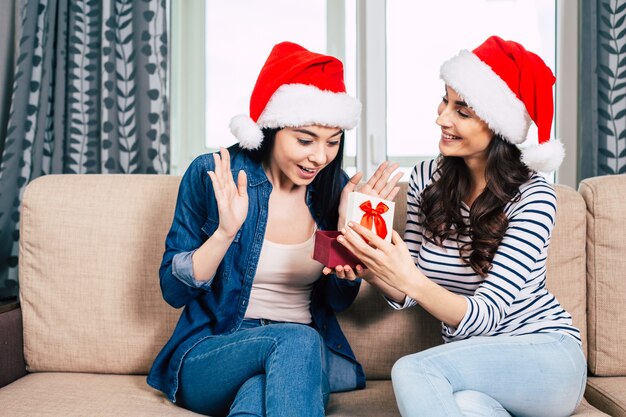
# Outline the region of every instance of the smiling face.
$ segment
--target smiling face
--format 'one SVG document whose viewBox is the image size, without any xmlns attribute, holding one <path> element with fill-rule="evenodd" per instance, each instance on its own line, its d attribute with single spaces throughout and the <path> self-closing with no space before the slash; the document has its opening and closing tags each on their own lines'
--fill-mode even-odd
<svg viewBox="0 0 626 417">
<path fill-rule="evenodd" d="M 278 175 L 281 183 L 290 183 L 296 186 L 307 185 L 311 183 L 321 170 L 330 164 L 337 156 L 343 129 L 312 125 L 294 128 L 283 128 L 277 132 L 269 163 L 269 169 L 273 176 Z"/>
<path fill-rule="evenodd" d="M 481 119 L 475 113 L 451 87 L 446 86 L 446 93 L 438 107 L 438 117 L 435 122 L 441 127 L 442 132 L 439 144 L 439 149 L 442 155 L 449 156 L 462 157 L 469 164 L 471 160 L 485 162 L 487 158 L 487 149 L 494 135 L 486 123 Z"/>
</svg>

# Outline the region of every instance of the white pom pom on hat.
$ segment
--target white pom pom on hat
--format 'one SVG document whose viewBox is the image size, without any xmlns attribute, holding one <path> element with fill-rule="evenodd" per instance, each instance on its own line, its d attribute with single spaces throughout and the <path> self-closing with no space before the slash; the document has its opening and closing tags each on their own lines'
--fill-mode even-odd
<svg viewBox="0 0 626 417">
<path fill-rule="evenodd" d="M 229 127 L 232 133 L 239 140 L 241 148 L 252 150 L 260 148 L 263 138 L 263 132 L 255 122 L 247 115 L 243 114 L 232 117 Z"/>
<path fill-rule="evenodd" d="M 555 171 L 559 167 L 563 160 L 565 155 L 564 147 L 561 141 L 554 139 L 537 145 L 532 145 L 522 150 L 522 161 L 528 166 L 538 171 L 547 172 Z"/>
</svg>

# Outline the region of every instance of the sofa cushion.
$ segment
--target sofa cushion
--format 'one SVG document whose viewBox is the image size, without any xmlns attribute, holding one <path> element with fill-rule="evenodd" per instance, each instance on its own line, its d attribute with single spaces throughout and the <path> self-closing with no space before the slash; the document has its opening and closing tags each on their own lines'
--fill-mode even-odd
<svg viewBox="0 0 626 417">
<path fill-rule="evenodd" d="M 163 252 L 165 236 L 171 223 L 180 178 L 171 176 L 127 175 L 49 175 L 38 179 L 29 184 L 25 192 L 21 211 L 20 268 L 20 296 L 23 315 L 25 360 L 30 371 L 60 371 L 135 374 L 147 373 L 155 356 L 171 334 L 180 312 L 163 302 L 158 283 L 158 269 Z"/>
<path fill-rule="evenodd" d="M 420 306 L 399 311 L 393 310 L 379 293 L 371 286 L 363 282 L 357 299 L 349 309 L 339 315 L 339 322 L 357 358 L 363 366 L 368 380 L 390 379 L 391 369 L 396 360 L 403 356 L 429 348 L 442 343 L 440 322 L 427 313 Z"/>
<path fill-rule="evenodd" d="M 188 417 L 200 415 L 174 405 L 159 392 L 146 385 L 145 376 L 129 375 L 108 375 L 73 373 L 46 373 L 30 374 L 3 388 L 0 392 L 1 415 L 15 417 L 81 417 L 90 416 L 94 417 L 127 416 L 139 417 L 172 416 Z"/>
<path fill-rule="evenodd" d="M 587 383 L 585 395 L 589 402 L 597 408 L 607 413 L 612 416 L 619 417 L 626 417 L 626 377 L 589 377 Z"/>
<path fill-rule="evenodd" d="M 561 185 L 556 185 L 557 199 L 557 215 L 548 253 L 547 272 L 547 288 L 554 294 L 565 310 L 572 314 L 573 324 L 580 330 L 583 343 L 583 349 L 586 353 L 587 338 L 586 295 L 586 283 L 585 246 L 586 226 L 585 205 L 581 195 L 572 188 Z"/>
<path fill-rule="evenodd" d="M 326 417 L 346 417 L 365 416 L 388 417 L 399 417 L 399 411 L 395 399 L 391 381 L 385 380 L 383 381 L 368 381 L 366 389 L 362 390 L 332 394 L 327 407 L 326 412 Z"/>
<path fill-rule="evenodd" d="M 623 347 L 626 343 L 626 310 L 623 305 L 626 298 L 626 239 L 620 234 L 626 222 L 626 212 L 624 208 L 624 197 L 626 193 L 626 175 L 593 178 L 582 181 L 579 190 L 585 200 L 587 208 L 587 269 L 589 337 L 589 370 L 597 376 L 626 376 L 626 352 Z"/>
<path fill-rule="evenodd" d="M 395 417 L 399 416 L 398 408 L 396 403 L 391 381 L 369 381 L 365 390 L 333 394 L 330 399 L 326 415 L 330 417 L 351 417 L 360 416 Z M 596 409 L 583 399 L 582 403 L 576 409 L 572 417 L 595 417 L 606 416 L 608 415 Z"/>
<path fill-rule="evenodd" d="M 152 389 L 146 385 L 144 376 L 130 375 L 108 375 L 73 373 L 46 373 L 30 374 L 7 386 L 0 390 L 0 404 L 2 404 L 2 415 L 14 417 L 81 417 L 86 416 L 95 417 L 124 416 L 141 417 L 164 416 L 199 416 L 199 415 L 172 404 L 159 392 Z M 351 417 L 360 416 L 395 417 L 399 416 L 390 381 L 369 381 L 365 390 L 331 394 L 326 415 L 330 417 Z M 574 416 L 579 417 L 606 416 L 584 402 L 577 409 Z"/>
</svg>

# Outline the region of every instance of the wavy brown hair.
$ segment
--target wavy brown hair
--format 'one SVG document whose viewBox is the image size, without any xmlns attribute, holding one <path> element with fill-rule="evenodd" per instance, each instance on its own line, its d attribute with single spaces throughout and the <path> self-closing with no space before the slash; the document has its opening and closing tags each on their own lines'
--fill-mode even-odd
<svg viewBox="0 0 626 417">
<path fill-rule="evenodd" d="M 463 261 L 484 279 L 492 266 L 492 260 L 508 226 L 508 219 L 504 212 L 505 205 L 511 201 L 519 198 L 519 187 L 530 179 L 532 171 L 522 163 L 520 149 L 496 135 L 491 141 L 487 149 L 488 156 L 485 172 L 486 186 L 484 190 L 475 200 L 470 208 L 469 225 L 465 224 L 459 209 L 464 199 L 471 188 L 470 173 L 462 157 L 452 157 L 440 156 L 437 161 L 438 166 L 435 172 L 440 176 L 426 187 L 421 195 L 421 222 L 424 229 L 424 239 L 442 247 L 444 240 L 455 235 L 470 237 L 471 243 L 462 244 L 457 240 Z"/>
</svg>

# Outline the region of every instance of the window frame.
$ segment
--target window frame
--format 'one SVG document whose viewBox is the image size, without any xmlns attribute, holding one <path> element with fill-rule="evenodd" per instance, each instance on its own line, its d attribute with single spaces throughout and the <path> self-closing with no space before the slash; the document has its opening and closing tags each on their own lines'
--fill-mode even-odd
<svg viewBox="0 0 626 417">
<path fill-rule="evenodd" d="M 579 66 L 578 60 L 579 54 L 579 0 L 556 0 L 556 78 L 555 126 L 556 138 L 561 140 L 566 150 L 564 161 L 556 174 L 555 182 L 575 188 L 578 186 L 578 171 L 580 154 L 579 137 L 578 139 L 580 121 L 578 112 L 579 90 L 578 80 Z"/>
<path fill-rule="evenodd" d="M 205 145 L 206 128 L 204 119 L 205 109 L 205 25 L 204 21 L 205 11 L 205 0 L 199 1 L 170 1 L 170 28 L 171 50 L 169 66 L 171 70 L 170 99 L 171 128 L 170 145 L 171 154 L 170 167 L 170 174 L 181 175 L 197 156 L 210 151 Z"/>
</svg>

